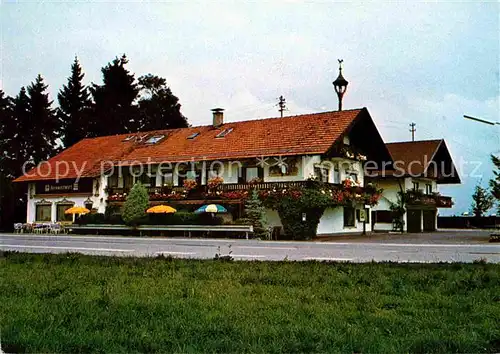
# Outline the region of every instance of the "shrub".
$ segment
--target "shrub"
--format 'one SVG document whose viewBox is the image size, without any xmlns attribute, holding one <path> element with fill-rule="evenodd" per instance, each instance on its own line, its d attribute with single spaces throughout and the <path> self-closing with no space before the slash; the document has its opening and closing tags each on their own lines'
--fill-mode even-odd
<svg viewBox="0 0 500 354">
<path fill-rule="evenodd" d="M 146 209 L 148 208 L 149 200 L 149 196 L 147 191 L 145 187 L 138 181 L 132 188 L 124 204 L 123 210 L 122 217 L 124 221 L 127 225 L 135 226 L 139 224 L 146 215 Z"/>
<path fill-rule="evenodd" d="M 245 214 L 251 225 L 253 224 L 254 236 L 258 238 L 268 239 L 269 237 L 268 225 L 264 206 L 259 198 L 258 192 L 254 189 L 253 189 L 245 205 Z"/>
</svg>

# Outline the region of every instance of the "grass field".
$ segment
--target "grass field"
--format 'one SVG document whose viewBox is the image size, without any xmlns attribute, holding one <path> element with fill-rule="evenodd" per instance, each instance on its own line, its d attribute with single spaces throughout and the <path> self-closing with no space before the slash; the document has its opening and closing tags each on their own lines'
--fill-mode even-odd
<svg viewBox="0 0 500 354">
<path fill-rule="evenodd" d="M 5 352 L 251 352 L 398 352 L 500 352 L 500 265 L 486 264 L 367 264 L 268 262 L 241 262 L 93 257 L 77 255 L 36 255 L 4 253 L 0 260 L 0 291 L 1 343 Z"/>
</svg>

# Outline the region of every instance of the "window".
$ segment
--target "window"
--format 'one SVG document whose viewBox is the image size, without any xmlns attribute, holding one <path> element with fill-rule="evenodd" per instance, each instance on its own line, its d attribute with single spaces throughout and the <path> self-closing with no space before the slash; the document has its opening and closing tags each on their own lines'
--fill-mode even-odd
<svg viewBox="0 0 500 354">
<path fill-rule="evenodd" d="M 70 214 L 65 214 L 65 211 L 73 206 L 73 204 L 59 204 L 57 205 L 56 214 L 56 221 L 72 221 L 72 217 L 74 217 Z M 92 205 L 91 203 L 89 211 L 90 209 L 91 211 Z M 87 205 L 84 206 L 87 207 Z"/>
<path fill-rule="evenodd" d="M 221 132 L 216 135 L 216 138 L 220 138 L 224 137 L 229 134 L 229 133 L 233 131 L 233 128 L 227 128 L 229 129 L 225 129 L 221 131 Z"/>
<path fill-rule="evenodd" d="M 118 175 L 117 173 L 113 173 L 113 175 L 109 176 L 108 179 L 108 185 L 109 187 L 114 188 L 118 187 Z"/>
<path fill-rule="evenodd" d="M 163 171 L 161 175 L 162 177 L 162 186 L 172 186 L 173 184 L 173 172 L 170 170 L 165 170 L 167 171 Z"/>
<path fill-rule="evenodd" d="M 127 137 L 122 141 L 125 142 L 130 141 L 136 138 L 134 137 L 136 136 L 132 135 Z"/>
<path fill-rule="evenodd" d="M 375 222 L 380 223 L 392 223 L 393 219 L 392 212 L 388 210 L 377 210 L 379 211 L 375 211 Z"/>
<path fill-rule="evenodd" d="M 199 186 L 200 184 L 201 186 L 201 171 L 199 170 L 194 171 L 192 170 L 180 170 L 178 173 L 178 184 L 179 186 L 183 186 L 185 180 L 188 179 L 195 180 Z"/>
<path fill-rule="evenodd" d="M 196 132 L 192 134 L 187 137 L 187 139 L 195 139 L 200 133 L 198 132 Z"/>
<path fill-rule="evenodd" d="M 341 182 L 339 166 L 338 168 L 337 164 L 334 168 L 333 183 L 338 184 L 342 183 Z"/>
<path fill-rule="evenodd" d="M 348 174 L 348 177 L 354 182 L 358 183 L 358 174 L 356 173 L 352 173 L 352 172 Z"/>
<path fill-rule="evenodd" d="M 52 206 L 47 204 L 48 205 L 45 204 L 41 205 L 36 205 L 36 221 L 42 222 L 51 221 L 51 212 Z"/>
<path fill-rule="evenodd" d="M 354 227 L 355 225 L 355 208 L 346 206 L 342 209 L 344 209 L 344 227 Z"/>
<path fill-rule="evenodd" d="M 165 136 L 166 135 L 156 135 L 158 136 L 153 136 L 149 138 L 146 142 L 148 144 L 155 144 L 162 140 Z"/>
<path fill-rule="evenodd" d="M 145 186 L 151 186 L 151 181 L 150 176 L 146 173 L 144 173 L 138 177 L 135 178 L 136 182 L 139 181 Z"/>
<path fill-rule="evenodd" d="M 89 200 L 90 201 L 85 201 L 84 203 L 84 207 L 89 210 L 92 210 L 93 206 L 93 202 Z"/>
<path fill-rule="evenodd" d="M 418 191 L 419 189 L 419 183 L 417 182 L 412 182 L 413 184 L 413 189 L 414 191 Z"/>
<path fill-rule="evenodd" d="M 324 167 L 315 167 L 314 169 L 316 178 L 320 181 L 323 182 L 328 182 L 329 180 L 329 169 L 328 169 Z"/>
<path fill-rule="evenodd" d="M 247 182 L 253 179 L 258 178 L 259 178 L 259 174 L 258 167 L 247 167 L 246 169 L 246 173 L 245 177 Z"/>
<path fill-rule="evenodd" d="M 427 195 L 431 195 L 432 193 L 432 185 L 430 184 L 426 184 L 426 193 Z"/>
</svg>

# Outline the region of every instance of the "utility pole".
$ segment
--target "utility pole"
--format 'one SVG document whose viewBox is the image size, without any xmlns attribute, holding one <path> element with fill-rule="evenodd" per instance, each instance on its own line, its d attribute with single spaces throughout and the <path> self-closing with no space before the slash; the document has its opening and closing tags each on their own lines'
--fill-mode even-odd
<svg viewBox="0 0 500 354">
<path fill-rule="evenodd" d="M 279 98 L 279 104 L 278 102 L 279 109 L 280 115 L 281 113 L 281 118 L 283 118 L 283 113 L 286 109 L 286 102 L 285 98 L 281 95 Z"/>
<path fill-rule="evenodd" d="M 409 130 L 412 134 L 412 141 L 415 141 L 415 137 L 416 127 L 415 129 L 416 123 L 412 122 L 412 123 L 408 125 L 412 128 Z"/>
</svg>

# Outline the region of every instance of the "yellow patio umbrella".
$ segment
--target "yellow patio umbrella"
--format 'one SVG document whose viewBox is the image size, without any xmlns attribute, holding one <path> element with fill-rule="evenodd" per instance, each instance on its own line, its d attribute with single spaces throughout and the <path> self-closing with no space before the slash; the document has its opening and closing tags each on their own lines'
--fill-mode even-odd
<svg viewBox="0 0 500 354">
<path fill-rule="evenodd" d="M 66 210 L 65 209 L 65 214 L 86 214 L 90 212 L 90 210 L 84 207 L 79 207 L 75 206 L 70 208 Z"/>
<path fill-rule="evenodd" d="M 175 213 L 177 210 L 169 206 L 165 205 L 158 205 L 148 209 L 146 212 L 149 213 L 160 214 Z"/>
</svg>

